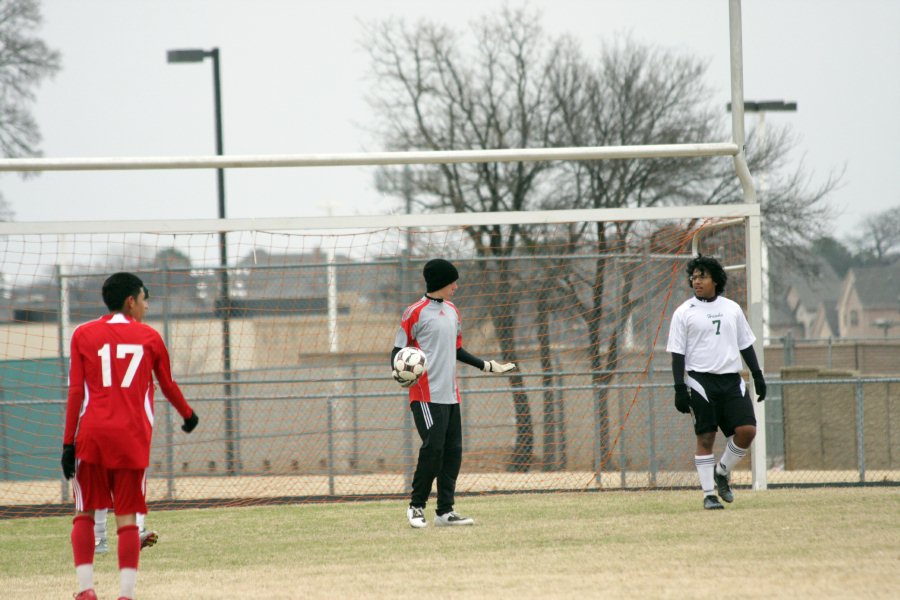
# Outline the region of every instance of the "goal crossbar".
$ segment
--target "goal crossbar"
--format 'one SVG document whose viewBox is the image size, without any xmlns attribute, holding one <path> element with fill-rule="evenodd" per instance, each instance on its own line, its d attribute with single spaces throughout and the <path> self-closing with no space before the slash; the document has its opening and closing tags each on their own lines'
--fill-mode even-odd
<svg viewBox="0 0 900 600">
<path fill-rule="evenodd" d="M 737 156 L 739 151 L 738 145 L 732 142 L 706 143 L 549 148 L 435 151 L 415 151 L 327 154 L 204 156 L 140 157 L 34 158 L 0 159 L 0 172 L 110 170 L 197 169 L 296 167 L 369 166 L 411 164 L 554 161 L 575 161 L 608 159 Z"/>
<path fill-rule="evenodd" d="M 731 204 L 727 205 L 708 205 L 607 209 L 585 209 L 514 212 L 455 213 L 422 215 L 366 215 L 319 217 L 198 219 L 162 220 L 0 222 L 0 235 L 21 234 L 142 233 L 168 233 L 253 231 L 377 229 L 394 227 L 437 226 L 469 226 L 576 222 L 601 222 L 682 219 L 735 218 L 760 217 L 759 204 Z"/>
</svg>

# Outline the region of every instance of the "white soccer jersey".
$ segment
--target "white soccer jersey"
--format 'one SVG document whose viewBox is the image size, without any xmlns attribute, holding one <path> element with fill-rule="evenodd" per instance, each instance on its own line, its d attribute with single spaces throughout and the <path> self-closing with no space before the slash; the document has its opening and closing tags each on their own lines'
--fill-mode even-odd
<svg viewBox="0 0 900 600">
<path fill-rule="evenodd" d="M 409 390 L 410 401 L 418 401 L 442 404 L 454 404 L 459 402 L 460 398 L 456 377 L 456 350 L 462 346 L 461 323 L 458 311 L 454 304 L 448 300 L 440 301 L 424 297 L 406 309 L 403 316 L 395 338 L 395 347 L 414 346 L 420 348 L 427 356 L 427 370 Z"/>
<path fill-rule="evenodd" d="M 720 296 L 711 302 L 705 302 L 692 297 L 677 308 L 673 314 L 666 348 L 667 352 L 685 355 L 685 367 L 687 371 L 718 374 L 737 373 L 742 369 L 740 351 L 752 345 L 756 339 L 740 306 L 732 300 Z"/>
</svg>

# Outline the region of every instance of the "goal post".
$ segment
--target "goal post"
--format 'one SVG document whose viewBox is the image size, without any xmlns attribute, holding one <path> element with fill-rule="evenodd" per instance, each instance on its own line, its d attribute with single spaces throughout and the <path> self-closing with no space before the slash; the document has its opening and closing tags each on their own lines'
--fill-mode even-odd
<svg viewBox="0 0 900 600">
<path fill-rule="evenodd" d="M 759 268 L 749 240 L 760 216 L 758 204 L 659 208 L 282 219 L 249 219 L 0 224 L 4 273 L 11 280 L 5 310 L 12 316 L 0 325 L 0 382 L 0 515 L 69 509 L 57 462 L 65 401 L 68 338 L 72 326 L 105 313 L 98 290 L 104 278 L 117 269 L 137 272 L 151 292 L 147 321 L 165 337 L 172 356 L 174 375 L 201 417 L 201 425 L 190 437 L 179 432 L 177 414 L 157 395 L 155 432 L 148 481 L 148 499 L 157 507 L 210 503 L 224 504 L 399 496 L 406 494 L 417 448 L 404 391 L 391 379 L 388 359 L 401 312 L 424 292 L 421 268 L 427 259 L 440 255 L 454 262 L 462 275 L 456 301 L 462 313 L 464 346 L 479 357 L 516 361 L 521 370 L 496 377 L 459 365 L 466 451 L 459 492 L 694 487 L 696 477 L 690 457 L 692 430 L 684 416 L 671 409 L 671 375 L 664 347 L 670 313 L 687 293 L 682 272 L 698 233 L 728 260 Z M 480 253 L 473 238 L 484 225 L 529 233 L 493 253 Z M 228 298 L 220 297 L 219 233 L 228 232 Z M 756 484 L 766 455 L 759 445 L 751 469 L 736 472 L 736 484 Z M 754 286 L 752 274 L 737 273 L 729 287 L 734 299 L 749 307 L 743 295 Z M 230 323 L 230 365 L 224 368 L 222 320 Z"/>
</svg>

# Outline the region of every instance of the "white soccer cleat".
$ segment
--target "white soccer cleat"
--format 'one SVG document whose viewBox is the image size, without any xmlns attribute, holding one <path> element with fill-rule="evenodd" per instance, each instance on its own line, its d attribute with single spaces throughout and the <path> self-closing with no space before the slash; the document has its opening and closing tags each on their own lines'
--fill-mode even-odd
<svg viewBox="0 0 900 600">
<path fill-rule="evenodd" d="M 435 515 L 434 524 L 436 527 L 447 526 L 466 526 L 474 524 L 474 519 L 460 515 L 454 511 L 453 511 L 440 515 Z"/>
<path fill-rule="evenodd" d="M 410 506 L 407 510 L 407 516 L 410 526 L 414 528 L 423 528 L 427 527 L 427 522 L 424 513 L 424 509 L 420 507 L 414 507 Z"/>
</svg>

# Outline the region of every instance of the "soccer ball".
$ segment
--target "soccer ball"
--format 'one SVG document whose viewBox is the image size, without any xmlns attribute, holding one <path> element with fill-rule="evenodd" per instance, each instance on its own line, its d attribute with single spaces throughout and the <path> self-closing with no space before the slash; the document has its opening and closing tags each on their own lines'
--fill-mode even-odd
<svg viewBox="0 0 900 600">
<path fill-rule="evenodd" d="M 423 351 L 415 347 L 404 347 L 395 356 L 393 365 L 395 378 L 406 381 L 416 381 L 427 369 L 427 358 Z"/>
</svg>

